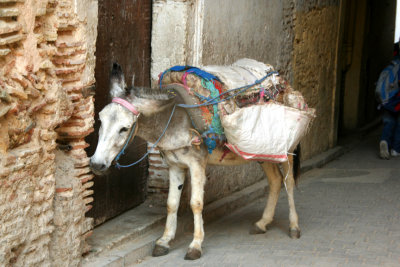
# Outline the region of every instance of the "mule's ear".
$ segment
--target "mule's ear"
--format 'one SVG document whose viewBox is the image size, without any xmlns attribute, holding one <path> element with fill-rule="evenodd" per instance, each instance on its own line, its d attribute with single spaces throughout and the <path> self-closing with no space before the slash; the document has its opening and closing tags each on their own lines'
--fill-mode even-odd
<svg viewBox="0 0 400 267">
<path fill-rule="evenodd" d="M 121 67 L 118 63 L 114 62 L 111 70 L 110 77 L 110 95 L 112 98 L 117 97 L 121 97 L 124 95 L 126 86 L 123 72 Z"/>
</svg>

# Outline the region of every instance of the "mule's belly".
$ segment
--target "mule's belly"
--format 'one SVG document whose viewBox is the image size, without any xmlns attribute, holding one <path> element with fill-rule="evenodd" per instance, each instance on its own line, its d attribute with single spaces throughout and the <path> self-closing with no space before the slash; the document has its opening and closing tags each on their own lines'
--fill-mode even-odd
<svg viewBox="0 0 400 267">
<path fill-rule="evenodd" d="M 223 158 L 221 161 L 224 151 L 223 149 L 217 148 L 215 149 L 214 149 L 212 154 L 208 156 L 208 160 L 207 163 L 211 165 L 221 165 L 226 166 L 235 165 L 239 165 L 249 163 L 241 157 L 232 152 L 228 152 Z"/>
</svg>

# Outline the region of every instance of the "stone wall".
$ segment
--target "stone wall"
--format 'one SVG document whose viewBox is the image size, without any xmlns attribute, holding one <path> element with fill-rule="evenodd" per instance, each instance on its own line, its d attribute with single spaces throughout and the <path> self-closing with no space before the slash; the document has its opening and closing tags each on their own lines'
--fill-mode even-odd
<svg viewBox="0 0 400 267">
<path fill-rule="evenodd" d="M 152 61 L 151 68 L 151 75 L 152 85 L 155 86 L 155 81 L 157 81 L 159 73 L 172 66 L 186 63 L 186 40 L 188 16 L 189 5 L 189 1 L 173 0 L 158 0 L 153 1 L 152 22 L 152 46 L 151 57 Z"/>
<path fill-rule="evenodd" d="M 224 0 L 210 1 L 205 0 L 204 6 L 202 56 L 202 64 L 229 64 L 242 57 L 247 57 L 271 64 L 280 72 L 281 76 L 288 80 L 295 89 L 302 92 L 310 107 L 317 108 L 317 116 L 308 135 L 302 140 L 302 161 L 330 148 L 335 145 L 337 131 L 335 105 L 337 65 L 337 57 L 339 14 L 339 1 L 332 0 L 316 1 L 289 0 L 283 1 L 235 1 L 235 5 L 226 6 Z M 327 138 L 318 138 L 322 135 Z"/>
<path fill-rule="evenodd" d="M 297 90 L 301 91 L 307 100 L 309 106 L 317 109 L 317 116 L 312 125 L 308 133 L 301 142 L 303 155 L 302 158 L 307 159 L 312 156 L 327 150 L 335 145 L 337 130 L 335 114 L 335 105 L 337 65 L 338 28 L 339 22 L 339 6 L 338 1 L 298 1 L 295 6 L 294 15 L 295 19 L 294 28 L 293 56 L 292 60 L 293 82 L 293 87 Z"/>
<path fill-rule="evenodd" d="M 284 1 L 274 0 L 267 1 L 261 0 L 236 0 L 235 4 L 227 5 L 225 0 L 205 0 L 204 7 L 204 20 L 202 44 L 203 45 L 202 60 L 202 65 L 222 65 L 231 64 L 241 58 L 250 58 L 273 65 L 277 70 L 281 71 L 284 65 L 281 48 L 286 40 L 283 29 L 284 25 L 282 22 Z M 285 57 L 287 61 L 291 58 Z"/>
<path fill-rule="evenodd" d="M 84 149 L 87 145 L 84 140 L 85 136 L 92 131 L 93 117 L 93 98 L 90 87 L 94 82 L 93 73 L 94 41 L 86 36 L 90 33 L 95 34 L 97 20 L 96 15 L 90 12 L 97 12 L 97 2 L 88 0 L 76 4 L 90 7 L 85 14 L 75 14 L 79 7 L 74 4 L 78 1 L 34 0 L 19 1 L 5 0 L 0 2 L 0 210 L 0 266 L 77 266 L 80 262 L 81 254 L 85 252 L 85 237 L 91 233 L 91 220 L 85 217 L 85 212 L 90 208 L 92 177 L 87 166 L 89 161 Z"/>
</svg>

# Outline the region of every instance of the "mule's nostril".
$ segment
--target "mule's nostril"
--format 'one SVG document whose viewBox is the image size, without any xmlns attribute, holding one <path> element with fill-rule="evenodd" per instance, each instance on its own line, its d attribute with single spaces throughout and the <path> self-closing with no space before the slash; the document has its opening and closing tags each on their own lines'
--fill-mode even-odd
<svg viewBox="0 0 400 267">
<path fill-rule="evenodd" d="M 91 160 L 90 163 L 90 168 L 94 171 L 102 171 L 106 170 L 106 165 L 101 163 L 96 163 Z"/>
</svg>

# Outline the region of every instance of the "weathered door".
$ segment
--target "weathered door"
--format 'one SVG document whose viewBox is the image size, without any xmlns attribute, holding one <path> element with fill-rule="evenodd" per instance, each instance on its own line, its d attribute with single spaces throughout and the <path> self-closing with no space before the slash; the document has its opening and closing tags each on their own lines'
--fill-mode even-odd
<svg viewBox="0 0 400 267">
<path fill-rule="evenodd" d="M 150 86 L 151 13 L 152 1 L 138 0 L 121 1 L 101 0 L 97 3 L 99 7 L 98 18 L 98 33 L 96 49 L 96 67 L 95 71 L 96 83 L 95 110 L 95 132 L 87 139 L 91 146 L 87 149 L 89 156 L 93 154 L 97 145 L 99 124 L 98 113 L 109 101 L 108 97 L 109 83 L 109 73 L 112 63 L 116 61 L 122 66 L 127 84 L 131 84 L 132 74 L 135 73 L 135 86 Z M 107 176 L 96 176 L 94 180 L 94 199 L 93 208 L 88 212 L 88 216 L 94 218 L 97 225 L 143 202 L 146 196 L 147 162 L 146 160 L 136 166 L 119 170 L 112 167 Z M 146 151 L 146 143 L 137 138 L 121 159 L 121 164 L 130 163 L 140 158 Z"/>
</svg>

